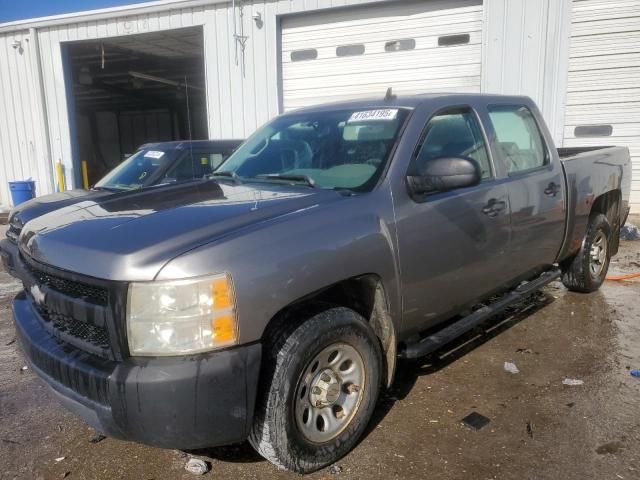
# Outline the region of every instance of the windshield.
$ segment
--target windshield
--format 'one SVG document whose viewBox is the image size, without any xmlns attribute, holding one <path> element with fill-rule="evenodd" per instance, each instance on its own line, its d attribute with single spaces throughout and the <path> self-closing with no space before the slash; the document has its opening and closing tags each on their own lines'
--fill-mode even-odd
<svg viewBox="0 0 640 480">
<path fill-rule="evenodd" d="M 407 111 L 402 109 L 379 109 L 375 110 L 348 110 L 315 112 L 285 115 L 274 120 L 257 131 L 219 168 L 218 172 L 234 172 L 241 180 L 254 179 L 262 181 L 290 181 L 299 180 L 323 188 L 367 191 L 372 189 L 382 173 L 401 126 L 407 115 Z"/>
<path fill-rule="evenodd" d="M 172 162 L 176 154 L 176 149 L 161 149 L 155 148 L 149 149 L 144 148 L 139 150 L 96 183 L 95 188 L 119 189 L 126 190 L 140 188 L 150 184 L 155 177 L 155 173 L 162 170 Z"/>
<path fill-rule="evenodd" d="M 234 145 L 184 145 L 179 147 L 157 145 L 139 150 L 109 173 L 94 186 L 98 189 L 130 190 L 156 184 L 169 183 L 201 178 L 212 173 L 231 153 Z"/>
</svg>

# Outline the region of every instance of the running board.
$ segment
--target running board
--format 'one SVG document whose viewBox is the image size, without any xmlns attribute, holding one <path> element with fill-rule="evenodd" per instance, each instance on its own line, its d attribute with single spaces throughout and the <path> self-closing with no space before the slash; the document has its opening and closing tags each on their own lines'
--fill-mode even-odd
<svg viewBox="0 0 640 480">
<path fill-rule="evenodd" d="M 541 274 L 538 278 L 522 284 L 502 296 L 494 302 L 481 308 L 434 334 L 424 338 L 417 342 L 408 345 L 398 354 L 400 358 L 411 359 L 423 357 L 439 349 L 443 346 L 471 330 L 489 318 L 501 312 L 514 303 L 560 277 L 562 273 L 559 267 Z"/>
</svg>

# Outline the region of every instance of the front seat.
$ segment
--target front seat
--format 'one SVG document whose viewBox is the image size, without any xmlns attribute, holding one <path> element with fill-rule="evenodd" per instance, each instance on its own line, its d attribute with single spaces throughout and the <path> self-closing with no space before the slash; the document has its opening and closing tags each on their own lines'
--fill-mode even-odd
<svg viewBox="0 0 640 480">
<path fill-rule="evenodd" d="M 300 140 L 280 140 L 280 154 L 284 169 L 303 169 L 312 168 L 313 151 L 307 142 Z"/>
</svg>

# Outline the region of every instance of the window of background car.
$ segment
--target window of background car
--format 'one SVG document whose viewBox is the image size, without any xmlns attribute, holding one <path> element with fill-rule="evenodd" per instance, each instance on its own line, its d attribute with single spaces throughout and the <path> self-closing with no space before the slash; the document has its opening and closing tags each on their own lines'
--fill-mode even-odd
<svg viewBox="0 0 640 480">
<path fill-rule="evenodd" d="M 530 170 L 543 166 L 549 162 L 546 154 L 544 141 L 533 115 L 527 107 L 514 105 L 489 106 L 489 116 L 496 134 L 497 150 L 508 173 L 513 173 Z"/>
<path fill-rule="evenodd" d="M 181 181 L 199 178 L 209 175 L 215 171 L 230 154 L 230 152 L 213 152 L 209 149 L 200 147 L 192 149 L 186 148 L 180 153 L 181 157 L 177 160 L 175 165 L 166 173 L 165 178 L 174 181 Z"/>
<path fill-rule="evenodd" d="M 423 165 L 433 159 L 447 157 L 459 157 L 472 159 L 478 163 L 481 169 L 483 179 L 491 177 L 492 173 L 487 147 L 483 137 L 481 129 L 475 114 L 470 108 L 463 107 L 445 111 L 437 114 L 429 120 L 421 147 L 410 168 L 411 174 L 420 174 Z"/>
<path fill-rule="evenodd" d="M 164 169 L 174 158 L 175 150 L 169 149 L 165 150 L 158 148 L 153 148 L 149 149 L 141 149 L 128 158 L 95 184 L 95 188 L 103 188 L 121 190 L 126 190 L 139 188 L 148 184 L 154 176 L 160 169 Z"/>
<path fill-rule="evenodd" d="M 399 131 L 407 116 L 407 110 L 395 108 L 325 111 L 286 115 L 278 118 L 257 131 L 220 167 L 218 171 L 232 171 L 245 180 L 251 179 L 265 181 L 265 176 L 287 175 L 306 176 L 314 182 L 317 187 L 350 189 L 365 191 L 372 189 L 383 170 Z M 276 181 L 276 178 L 269 178 L 268 181 Z"/>
</svg>

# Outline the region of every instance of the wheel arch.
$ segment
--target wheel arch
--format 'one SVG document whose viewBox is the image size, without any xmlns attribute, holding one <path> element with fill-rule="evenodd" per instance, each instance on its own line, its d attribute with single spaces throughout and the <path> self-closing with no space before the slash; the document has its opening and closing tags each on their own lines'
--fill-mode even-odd
<svg viewBox="0 0 640 480">
<path fill-rule="evenodd" d="M 388 295 L 381 278 L 377 274 L 369 273 L 345 279 L 314 292 L 292 302 L 276 313 L 269 321 L 263 333 L 262 338 L 267 347 L 275 342 L 277 338 L 287 332 L 290 328 L 294 328 L 306 319 L 330 306 L 340 306 L 352 309 L 366 319 L 379 340 L 383 352 L 384 362 L 384 370 L 383 375 L 384 383 L 387 387 L 391 385 L 395 371 L 397 352 L 396 328 L 390 313 Z"/>
<path fill-rule="evenodd" d="M 618 188 L 607 192 L 597 197 L 594 201 L 591 208 L 589 219 L 593 218 L 596 214 L 603 214 L 607 219 L 611 227 L 611 237 L 609 240 L 609 245 L 611 252 L 611 257 L 617 253 L 619 245 L 619 233 L 622 225 L 620 224 L 622 216 L 620 210 L 622 203 L 622 193 Z"/>
</svg>

